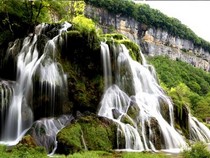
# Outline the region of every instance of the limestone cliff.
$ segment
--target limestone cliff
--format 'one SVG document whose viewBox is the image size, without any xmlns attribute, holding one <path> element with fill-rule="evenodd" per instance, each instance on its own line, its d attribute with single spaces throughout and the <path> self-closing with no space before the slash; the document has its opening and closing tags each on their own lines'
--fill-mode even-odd
<svg viewBox="0 0 210 158">
<path fill-rule="evenodd" d="M 106 34 L 114 30 L 118 32 L 123 34 L 141 46 L 143 53 L 150 56 L 161 55 L 169 56 L 172 60 L 180 60 L 191 64 L 196 67 L 202 68 L 206 71 L 210 71 L 210 52 L 205 50 L 200 47 L 196 47 L 193 42 L 188 40 L 182 39 L 178 37 L 171 36 L 170 33 L 163 30 L 154 28 L 150 28 L 142 23 L 137 21 L 131 17 L 127 17 L 120 15 L 115 15 L 111 13 L 104 9 L 98 8 L 88 5 L 87 4 L 85 11 L 86 16 L 93 19 L 98 22 L 101 27 Z"/>
</svg>

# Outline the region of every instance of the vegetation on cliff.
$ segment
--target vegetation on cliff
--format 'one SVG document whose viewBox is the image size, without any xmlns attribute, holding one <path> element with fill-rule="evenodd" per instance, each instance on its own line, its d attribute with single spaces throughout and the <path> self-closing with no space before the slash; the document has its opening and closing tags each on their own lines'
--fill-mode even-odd
<svg viewBox="0 0 210 158">
<path fill-rule="evenodd" d="M 118 14 L 131 17 L 143 24 L 146 24 L 148 28 L 151 27 L 158 28 L 164 30 L 168 32 L 172 35 L 181 38 L 189 40 L 193 42 L 195 46 L 204 48 L 206 51 L 210 50 L 210 43 L 199 37 L 188 27 L 180 22 L 178 19 L 169 17 L 162 13 L 158 10 L 150 8 L 150 6 L 146 4 L 135 4 L 133 1 L 129 0 L 99 0 L 101 1 L 95 0 L 84 0 L 86 3 L 94 6 L 106 9 L 110 12 L 114 14 Z"/>
<path fill-rule="evenodd" d="M 158 57 L 150 57 L 149 60 L 155 67 L 156 70 L 159 78 L 161 82 L 162 87 L 165 87 L 165 89 L 172 98 L 175 105 L 179 107 L 181 109 L 184 105 L 191 109 L 191 111 L 195 116 L 204 121 L 206 117 L 209 117 L 210 109 L 210 75 L 209 73 L 202 70 L 194 67 L 184 62 L 180 61 L 174 61 L 166 57 L 160 56 L 156 56 Z"/>
</svg>

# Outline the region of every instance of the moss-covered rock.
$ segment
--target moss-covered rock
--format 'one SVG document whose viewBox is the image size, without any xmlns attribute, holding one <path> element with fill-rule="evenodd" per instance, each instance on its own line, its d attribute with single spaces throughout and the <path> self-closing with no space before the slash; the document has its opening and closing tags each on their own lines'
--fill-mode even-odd
<svg viewBox="0 0 210 158">
<path fill-rule="evenodd" d="M 114 123 L 109 120 L 107 120 L 103 118 L 97 118 L 99 117 L 88 115 L 90 116 L 84 116 L 79 119 L 70 125 L 61 130 L 57 135 L 58 147 L 56 152 L 61 153 L 67 154 L 76 152 L 87 149 L 90 150 L 110 150 L 116 147 L 115 143 L 116 137 L 116 131 L 115 133 L 116 128 Z"/>
<path fill-rule="evenodd" d="M 58 133 L 57 138 L 58 144 L 57 153 L 67 154 L 77 152 L 82 150 L 85 149 L 84 144 L 83 146 L 81 137 L 82 133 L 82 129 L 80 124 L 76 123 L 72 124 L 63 129 Z"/>
<path fill-rule="evenodd" d="M 141 63 L 142 61 L 140 53 L 140 49 L 138 45 L 130 40 L 125 36 L 121 35 L 123 34 L 119 34 L 113 33 L 115 34 L 106 34 L 101 36 L 101 40 L 103 41 L 104 40 L 109 45 L 115 44 L 119 45 L 120 44 L 124 44 L 129 51 L 129 53 L 133 60 L 135 60 Z"/>
<path fill-rule="evenodd" d="M 140 112 L 140 109 L 136 102 L 135 103 L 135 98 L 133 98 L 130 103 L 130 105 L 128 109 L 127 113 L 133 120 L 137 120 L 135 119 L 139 116 Z"/>
<path fill-rule="evenodd" d="M 134 127 L 135 127 L 135 124 L 133 120 L 126 114 L 124 114 L 121 118 L 121 122 L 125 123 L 123 124 L 128 124 Z"/>
<path fill-rule="evenodd" d="M 122 34 L 112 33 L 114 34 L 102 34 L 101 37 L 103 41 L 103 39 L 107 40 L 111 39 L 120 40 L 127 39 L 127 37 Z"/>
<path fill-rule="evenodd" d="M 125 40 L 121 40 L 117 41 L 121 44 L 124 44 L 129 51 L 130 55 L 132 58 L 132 59 L 137 61 L 141 63 L 142 61 L 139 50 L 139 46 L 133 42 L 127 39 Z"/>
<path fill-rule="evenodd" d="M 101 96 L 102 96 L 103 92 L 103 78 L 102 74 L 95 74 L 95 77 L 91 78 L 85 75 L 82 75 L 83 71 L 81 72 L 75 64 L 73 64 L 67 60 L 63 60 L 62 58 L 61 62 L 66 73 L 68 77 L 67 76 L 68 96 L 68 101 L 65 102 L 65 111 L 71 110 L 74 114 L 78 111 L 82 112 L 89 111 L 95 113 L 97 109 L 97 105 L 99 104 Z"/>
</svg>

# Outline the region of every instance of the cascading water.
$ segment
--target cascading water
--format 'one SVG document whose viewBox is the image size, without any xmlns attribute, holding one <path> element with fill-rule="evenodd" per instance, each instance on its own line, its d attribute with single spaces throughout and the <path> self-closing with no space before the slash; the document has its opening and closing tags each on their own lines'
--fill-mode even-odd
<svg viewBox="0 0 210 158">
<path fill-rule="evenodd" d="M 104 59 L 103 61 L 105 82 L 105 86 L 109 86 L 104 90 L 104 95 L 101 102 L 101 106 L 98 112 L 99 116 L 107 117 L 115 122 L 118 126 L 118 131 L 117 135 L 118 139 L 118 149 L 145 150 L 154 150 L 165 149 L 169 150 L 173 149 L 184 148 L 187 146 L 183 136 L 178 133 L 174 127 L 173 106 L 169 98 L 164 93 L 160 86 L 158 85 L 155 73 L 151 66 L 147 64 L 142 54 L 142 64 L 135 61 L 130 57 L 128 49 L 123 45 L 115 46 L 113 58 L 108 58 L 109 48 L 105 43 L 101 43 L 101 52 Z M 190 116 L 189 115 L 191 134 L 197 140 L 209 141 L 210 137 L 210 131 L 202 124 Z M 111 65 L 115 65 L 113 71 L 112 69 L 108 70 L 112 66 L 106 65 L 107 63 Z M 115 76 L 106 72 L 111 72 L 115 71 Z M 109 80 L 113 80 L 113 84 Z"/>
<path fill-rule="evenodd" d="M 74 119 L 75 118 L 71 115 L 64 115 L 57 118 L 58 119 L 52 118 L 46 119 L 46 118 L 36 121 L 32 126 L 28 132 L 36 141 L 37 145 L 42 146 L 44 146 L 47 151 L 50 154 L 48 155 L 53 155 L 56 149 L 57 149 L 57 145 L 56 136 L 59 131 L 67 125 L 71 123 Z"/>
<path fill-rule="evenodd" d="M 201 123 L 194 117 L 190 116 L 189 118 L 190 130 L 190 136 L 192 140 L 206 142 L 210 142 L 210 134 L 209 130 L 205 125 Z"/>
<path fill-rule="evenodd" d="M 11 98 L 11 102 L 8 108 L 6 118 L 4 132 L 2 132 L 2 136 L 1 143 L 10 144 L 8 145 L 16 144 L 22 137 L 27 129 L 32 125 L 33 121 L 33 114 L 32 110 L 33 106 L 33 83 L 34 77 L 41 82 L 41 94 L 43 90 L 49 95 L 51 107 L 51 109 L 49 109 L 51 116 L 54 116 L 54 107 L 56 88 L 60 87 L 61 90 L 66 84 L 66 78 L 61 66 L 56 60 L 55 56 L 58 50 L 56 45 L 57 43 L 61 44 L 63 40 L 60 33 L 67 31 L 68 28 L 71 27 L 71 24 L 65 22 L 58 31 L 58 35 L 47 41 L 42 52 L 41 53 L 39 48 L 37 48 L 38 39 L 47 25 L 43 24 L 37 26 L 33 35 L 30 35 L 24 39 L 22 48 L 17 57 L 17 78 L 16 83 L 14 87 L 14 92 Z M 15 49 L 15 44 L 18 42 L 15 42 L 13 46 L 9 49 L 9 53 Z"/>
<path fill-rule="evenodd" d="M 4 128 L 5 129 L 4 123 L 5 121 L 6 116 L 6 112 L 8 109 L 10 102 L 11 97 L 12 99 L 13 91 L 14 83 L 12 82 L 2 80 L 1 82 L 0 80 L 0 117 L 1 121 L 0 128 L 2 133 Z"/>
</svg>

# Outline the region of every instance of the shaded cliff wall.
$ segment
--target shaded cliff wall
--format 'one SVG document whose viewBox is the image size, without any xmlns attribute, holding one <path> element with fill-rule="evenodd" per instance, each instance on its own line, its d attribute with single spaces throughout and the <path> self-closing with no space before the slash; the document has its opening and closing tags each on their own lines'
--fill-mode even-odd
<svg viewBox="0 0 210 158">
<path fill-rule="evenodd" d="M 167 32 L 163 30 L 154 28 L 150 28 L 142 23 L 137 21 L 131 17 L 127 17 L 120 15 L 115 15 L 102 8 L 98 8 L 88 5 L 87 5 L 85 9 L 85 15 L 89 18 L 93 19 L 98 23 L 105 33 L 109 33 L 116 29 L 118 32 L 123 34 L 141 46 L 142 52 L 150 56 L 161 55 L 169 56 L 172 60 L 180 60 L 191 64 L 196 67 L 202 68 L 206 71 L 210 71 L 210 51 L 206 51 L 202 48 L 198 47 L 195 47 L 193 42 L 191 41 L 172 36 Z"/>
</svg>

